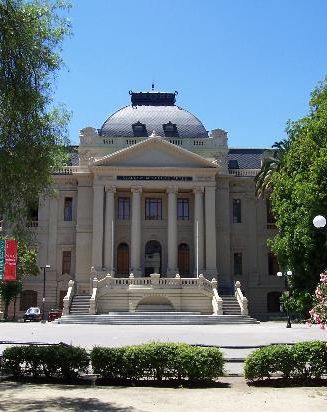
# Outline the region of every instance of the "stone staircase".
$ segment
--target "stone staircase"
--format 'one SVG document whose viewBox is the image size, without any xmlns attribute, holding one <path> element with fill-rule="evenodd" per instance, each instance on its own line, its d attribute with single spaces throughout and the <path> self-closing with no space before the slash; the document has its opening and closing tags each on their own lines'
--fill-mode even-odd
<svg viewBox="0 0 327 412">
<path fill-rule="evenodd" d="M 114 312 L 107 314 L 96 315 L 80 314 L 72 314 L 63 316 L 56 321 L 56 323 L 65 324 L 95 324 L 118 325 L 202 325 L 235 324 L 256 324 L 258 321 L 248 316 L 236 315 L 205 315 L 195 312 Z"/>
<path fill-rule="evenodd" d="M 223 300 L 223 315 L 241 315 L 241 310 L 238 302 L 235 296 L 231 295 L 221 295 L 221 297 Z"/>
<path fill-rule="evenodd" d="M 91 295 L 75 295 L 72 300 L 70 310 L 70 315 L 68 316 L 73 316 L 85 315 L 89 314 L 89 308 L 90 304 L 89 303 Z"/>
</svg>

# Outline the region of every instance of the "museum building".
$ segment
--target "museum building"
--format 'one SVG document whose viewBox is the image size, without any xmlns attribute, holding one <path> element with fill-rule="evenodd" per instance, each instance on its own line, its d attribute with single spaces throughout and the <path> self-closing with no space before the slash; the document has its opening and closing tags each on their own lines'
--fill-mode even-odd
<svg viewBox="0 0 327 412">
<path fill-rule="evenodd" d="M 268 203 L 255 197 L 254 181 L 265 155 L 265 149 L 229 149 L 226 131 L 218 129 L 208 132 L 198 118 L 176 104 L 177 93 L 152 92 L 130 92 L 131 103 L 109 116 L 99 130 L 88 126 L 80 131 L 80 145 L 71 156 L 71 164 L 53 172 L 55 196 L 40 199 L 37 221 L 33 224 L 39 252 L 40 276 L 26 278 L 18 309 L 23 311 L 30 306 L 41 306 L 43 297 L 46 310 L 63 305 L 65 314 L 69 315 L 74 302 L 83 299 L 78 312 L 93 314 L 143 311 L 172 311 L 222 315 L 224 298 L 238 292 L 240 313 L 262 319 L 276 316 L 279 311 L 279 298 L 284 284 L 276 275 L 278 269 L 276 259 L 267 246 L 267 239 L 277 233 Z"/>
</svg>

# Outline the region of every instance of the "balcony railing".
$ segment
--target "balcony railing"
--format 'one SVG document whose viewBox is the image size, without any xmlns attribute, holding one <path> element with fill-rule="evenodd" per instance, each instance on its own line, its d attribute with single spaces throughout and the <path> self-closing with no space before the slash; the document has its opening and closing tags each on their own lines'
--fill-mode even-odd
<svg viewBox="0 0 327 412">
<path fill-rule="evenodd" d="M 54 169 L 53 168 L 52 174 L 57 175 L 71 175 L 77 173 L 83 173 L 88 172 L 88 167 L 82 166 L 63 166 L 61 167 Z"/>
<path fill-rule="evenodd" d="M 233 176 L 240 177 L 254 177 L 259 173 L 260 169 L 229 169 L 229 174 Z"/>
</svg>

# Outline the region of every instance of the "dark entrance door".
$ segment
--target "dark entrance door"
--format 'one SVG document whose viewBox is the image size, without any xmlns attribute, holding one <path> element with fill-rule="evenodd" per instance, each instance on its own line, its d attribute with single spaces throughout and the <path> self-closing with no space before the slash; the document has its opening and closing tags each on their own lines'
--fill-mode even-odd
<svg viewBox="0 0 327 412">
<path fill-rule="evenodd" d="M 153 273 L 161 273 L 161 268 L 162 266 L 161 261 L 161 257 L 162 253 L 161 250 L 161 246 L 159 242 L 155 240 L 151 240 L 146 243 L 145 250 L 144 268 L 145 276 L 148 276 Z"/>
<path fill-rule="evenodd" d="M 128 275 L 129 271 L 129 248 L 127 244 L 126 243 L 122 243 L 118 245 L 117 254 L 117 274 L 126 275 Z"/>
<path fill-rule="evenodd" d="M 189 247 L 186 243 L 183 243 L 179 245 L 178 250 L 178 266 L 180 275 L 185 276 L 190 274 L 190 266 L 189 261 L 190 256 Z"/>
</svg>

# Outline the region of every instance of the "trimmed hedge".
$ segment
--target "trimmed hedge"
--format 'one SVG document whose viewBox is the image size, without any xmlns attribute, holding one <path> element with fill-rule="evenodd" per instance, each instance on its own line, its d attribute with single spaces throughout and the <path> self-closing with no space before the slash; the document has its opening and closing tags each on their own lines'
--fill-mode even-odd
<svg viewBox="0 0 327 412">
<path fill-rule="evenodd" d="M 113 381 L 118 380 L 132 381 L 143 380 L 150 380 L 161 381 L 165 379 L 187 379 L 193 381 L 206 381 L 215 379 L 223 375 L 223 366 L 224 364 L 223 355 L 219 348 L 203 347 L 195 347 L 186 344 L 166 343 L 161 343 L 153 343 L 116 348 L 96 347 L 92 350 L 91 359 L 94 373 L 105 379 Z"/>
<path fill-rule="evenodd" d="M 275 374 L 280 374 L 287 379 L 298 379 L 302 380 L 319 379 L 322 375 L 327 373 L 327 349 L 326 342 L 315 341 L 297 343 L 293 345 L 284 345 L 280 344 L 267 346 L 259 349 L 250 354 L 245 360 L 244 369 L 245 378 L 251 380 L 258 380 L 269 379 Z"/>
<path fill-rule="evenodd" d="M 35 377 L 44 376 L 48 378 L 62 378 L 66 380 L 72 380 L 78 378 L 81 372 L 86 372 L 89 366 L 89 357 L 85 349 L 66 345 L 56 345 L 42 346 L 31 345 L 27 346 L 19 346 L 6 348 L 3 353 L 1 369 L 2 373 L 12 375 L 17 378 L 28 377 Z"/>
</svg>

